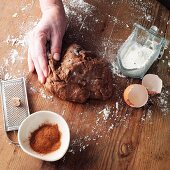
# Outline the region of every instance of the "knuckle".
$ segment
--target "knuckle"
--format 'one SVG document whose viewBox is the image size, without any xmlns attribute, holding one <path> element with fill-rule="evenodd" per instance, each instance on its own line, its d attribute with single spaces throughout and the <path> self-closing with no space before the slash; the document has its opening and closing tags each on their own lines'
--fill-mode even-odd
<svg viewBox="0 0 170 170">
<path fill-rule="evenodd" d="M 56 46 L 52 46 L 51 49 L 52 53 L 59 53 L 60 55 L 61 51 L 61 47 L 57 45 Z"/>
<path fill-rule="evenodd" d="M 44 40 L 46 37 L 46 33 L 45 33 L 42 31 L 38 31 L 34 33 L 34 38 L 39 41 L 44 41 Z"/>
<path fill-rule="evenodd" d="M 57 46 L 53 46 L 52 45 L 51 50 L 56 51 L 60 51 L 60 46 L 56 45 Z"/>
<path fill-rule="evenodd" d="M 59 53 L 61 52 L 61 43 L 56 43 L 58 42 L 54 43 L 56 42 L 52 42 L 51 49 L 52 52 Z"/>
</svg>

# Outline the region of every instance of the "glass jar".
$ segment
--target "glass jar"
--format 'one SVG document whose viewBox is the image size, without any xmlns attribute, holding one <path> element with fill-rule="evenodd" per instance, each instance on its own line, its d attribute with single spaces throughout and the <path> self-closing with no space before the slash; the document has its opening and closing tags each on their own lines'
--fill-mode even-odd
<svg viewBox="0 0 170 170">
<path fill-rule="evenodd" d="M 117 60 L 120 71 L 126 76 L 132 77 L 135 78 L 142 78 L 151 66 L 156 59 L 158 59 L 159 55 L 162 56 L 164 52 L 164 50 L 168 48 L 169 41 L 162 37 L 157 34 L 158 33 L 158 29 L 156 26 L 152 26 L 149 30 L 140 25 L 135 23 L 134 25 L 134 29 L 128 38 L 123 44 L 118 51 Z"/>
</svg>

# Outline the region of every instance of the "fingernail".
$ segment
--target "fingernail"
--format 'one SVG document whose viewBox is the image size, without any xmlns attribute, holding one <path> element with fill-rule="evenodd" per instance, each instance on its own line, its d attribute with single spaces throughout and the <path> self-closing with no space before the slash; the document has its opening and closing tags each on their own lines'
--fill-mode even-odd
<svg viewBox="0 0 170 170">
<path fill-rule="evenodd" d="M 32 73 L 34 70 L 31 68 L 29 68 L 29 72 Z"/>
<path fill-rule="evenodd" d="M 31 73 L 31 69 L 29 67 L 28 71 L 29 69 L 29 73 Z"/>
<path fill-rule="evenodd" d="M 60 60 L 60 54 L 58 53 L 54 53 L 53 58 L 58 61 Z"/>
<path fill-rule="evenodd" d="M 44 84 L 44 82 L 45 82 L 43 78 L 39 78 L 37 79 L 41 82 L 40 83 Z"/>
</svg>

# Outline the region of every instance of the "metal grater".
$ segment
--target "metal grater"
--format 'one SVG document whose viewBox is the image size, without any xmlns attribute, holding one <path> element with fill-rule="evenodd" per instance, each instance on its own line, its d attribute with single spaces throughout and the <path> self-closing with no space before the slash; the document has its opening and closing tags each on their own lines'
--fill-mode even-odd
<svg viewBox="0 0 170 170">
<path fill-rule="evenodd" d="M 3 80 L 1 80 L 1 90 L 3 107 L 4 119 L 4 125 L 5 131 L 11 131 L 18 130 L 19 127 L 23 120 L 29 116 L 30 115 L 28 103 L 26 87 L 25 79 L 23 78 L 16 78 L 18 79 L 13 79 L 5 81 Z M 13 98 L 16 97 L 20 99 L 21 104 L 19 107 L 13 106 L 12 102 L 12 98 Z"/>
</svg>

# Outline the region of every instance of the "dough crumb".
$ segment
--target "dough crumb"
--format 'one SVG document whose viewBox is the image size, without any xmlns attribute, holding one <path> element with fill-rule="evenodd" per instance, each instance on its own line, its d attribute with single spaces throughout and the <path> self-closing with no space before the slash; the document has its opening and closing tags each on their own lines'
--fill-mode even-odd
<svg viewBox="0 0 170 170">
<path fill-rule="evenodd" d="M 15 107 L 19 107 L 21 105 L 21 101 L 20 98 L 17 97 L 13 97 L 12 100 L 12 105 Z"/>
</svg>

